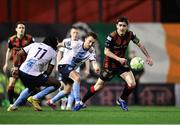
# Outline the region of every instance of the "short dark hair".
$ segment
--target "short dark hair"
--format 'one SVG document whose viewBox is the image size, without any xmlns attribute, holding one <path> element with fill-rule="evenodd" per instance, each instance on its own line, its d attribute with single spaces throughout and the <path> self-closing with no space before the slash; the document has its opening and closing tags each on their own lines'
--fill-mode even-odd
<svg viewBox="0 0 180 125">
<path fill-rule="evenodd" d="M 15 25 L 16 29 L 18 25 L 21 24 L 25 25 L 25 22 L 23 21 L 18 21 Z"/>
<path fill-rule="evenodd" d="M 88 32 L 86 36 L 84 37 L 86 38 L 90 36 L 91 36 L 95 39 L 97 40 L 98 38 L 97 34 L 93 32 Z"/>
<path fill-rule="evenodd" d="M 71 30 L 74 29 L 78 30 L 80 28 L 73 26 L 69 29 Z"/>
<path fill-rule="evenodd" d="M 45 44 L 51 46 L 55 51 L 57 49 L 58 39 L 57 37 L 53 36 L 48 36 L 43 40 L 43 44 L 44 42 Z"/>
<path fill-rule="evenodd" d="M 123 16 L 119 17 L 118 17 L 116 21 L 116 25 L 117 24 L 120 22 L 124 22 L 128 25 L 129 25 L 129 21 L 127 17 Z"/>
</svg>

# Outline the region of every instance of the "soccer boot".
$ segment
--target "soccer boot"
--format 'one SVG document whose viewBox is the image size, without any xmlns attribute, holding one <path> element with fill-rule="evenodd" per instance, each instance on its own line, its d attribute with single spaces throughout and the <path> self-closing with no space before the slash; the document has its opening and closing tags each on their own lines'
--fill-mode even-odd
<svg viewBox="0 0 180 125">
<path fill-rule="evenodd" d="M 57 108 L 58 107 L 54 104 L 50 102 L 52 101 L 48 100 L 47 103 L 48 106 L 50 106 L 52 110 L 56 110 Z"/>
<path fill-rule="evenodd" d="M 32 96 L 31 96 L 26 100 L 30 103 L 31 103 L 35 111 L 42 111 L 42 109 L 40 105 L 38 104 L 40 103 L 39 100 L 35 99 L 34 100 Z"/>
<path fill-rule="evenodd" d="M 83 104 L 82 109 L 87 108 L 87 105 L 85 104 Z"/>
<path fill-rule="evenodd" d="M 8 112 L 12 112 L 18 110 L 18 108 L 12 105 L 10 105 L 7 110 Z"/>
<path fill-rule="evenodd" d="M 67 98 L 65 97 L 66 98 L 62 98 L 61 101 L 61 110 L 65 110 L 66 108 Z"/>
<path fill-rule="evenodd" d="M 83 103 L 81 102 L 77 104 L 76 104 L 74 108 L 73 107 L 73 111 L 78 111 L 83 108 Z"/>
<path fill-rule="evenodd" d="M 123 109 L 121 110 L 128 111 L 127 103 L 125 101 L 120 98 L 119 97 L 116 101 L 117 105 L 118 105 Z"/>
<path fill-rule="evenodd" d="M 72 111 L 72 107 L 68 106 L 67 105 L 66 110 L 70 111 L 71 109 Z"/>
</svg>

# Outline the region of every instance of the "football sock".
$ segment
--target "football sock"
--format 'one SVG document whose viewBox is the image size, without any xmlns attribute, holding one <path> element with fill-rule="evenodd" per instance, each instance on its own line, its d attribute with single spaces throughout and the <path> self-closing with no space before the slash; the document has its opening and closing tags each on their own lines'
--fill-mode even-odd
<svg viewBox="0 0 180 125">
<path fill-rule="evenodd" d="M 129 87 L 126 85 L 121 96 L 121 99 L 127 101 L 128 100 L 128 96 L 131 94 L 134 89 L 135 88 Z"/>
<path fill-rule="evenodd" d="M 35 99 L 39 100 L 46 96 L 48 94 L 56 90 L 57 88 L 58 87 L 51 86 L 44 88 L 44 89 L 35 95 L 34 94 L 33 99 Z"/>
<path fill-rule="evenodd" d="M 80 83 L 74 82 L 73 85 L 73 90 L 75 101 L 76 103 L 80 102 Z"/>
<path fill-rule="evenodd" d="M 58 94 L 51 99 L 51 102 L 54 103 L 61 99 L 62 98 L 68 94 L 63 93 L 65 92 L 64 91 L 60 91 Z"/>
<path fill-rule="evenodd" d="M 9 87 L 8 90 L 8 97 L 10 104 L 13 104 L 14 96 L 14 87 Z"/>
<path fill-rule="evenodd" d="M 70 94 L 69 93 L 68 98 L 67 107 L 72 107 L 72 105 L 74 101 L 74 94 L 73 89 Z"/>
<path fill-rule="evenodd" d="M 13 106 L 19 106 L 21 104 L 29 97 L 30 93 L 29 89 L 27 88 L 25 89 L 21 92 L 19 96 L 14 103 Z"/>
<path fill-rule="evenodd" d="M 96 92 L 94 88 L 94 86 L 91 86 L 90 88 L 84 96 L 82 100 L 83 103 L 85 103 L 89 98 L 93 96 Z"/>
</svg>

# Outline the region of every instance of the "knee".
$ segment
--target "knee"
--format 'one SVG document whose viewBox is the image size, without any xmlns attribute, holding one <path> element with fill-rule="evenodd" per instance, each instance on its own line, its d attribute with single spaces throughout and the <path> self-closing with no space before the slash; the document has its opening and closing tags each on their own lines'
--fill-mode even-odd
<svg viewBox="0 0 180 125">
<path fill-rule="evenodd" d="M 136 82 L 131 82 L 127 84 L 128 88 L 131 88 L 132 89 L 136 87 Z"/>
<path fill-rule="evenodd" d="M 80 76 L 76 76 L 76 78 L 74 80 L 75 82 L 80 83 Z"/>
<path fill-rule="evenodd" d="M 71 90 L 72 87 L 68 85 L 67 85 L 65 86 L 64 87 L 64 93 L 66 94 L 68 94 L 72 91 Z"/>
</svg>

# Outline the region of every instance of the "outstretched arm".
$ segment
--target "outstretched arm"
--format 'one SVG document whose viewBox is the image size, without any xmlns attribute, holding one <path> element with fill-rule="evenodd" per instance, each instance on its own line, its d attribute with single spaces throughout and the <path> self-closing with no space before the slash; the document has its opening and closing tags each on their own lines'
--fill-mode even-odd
<svg viewBox="0 0 180 125">
<path fill-rule="evenodd" d="M 146 61 L 148 65 L 149 64 L 151 67 L 153 64 L 153 62 L 151 57 L 147 51 L 143 43 L 141 42 L 140 42 L 137 44 L 138 46 L 146 57 L 147 57 Z"/>
<path fill-rule="evenodd" d="M 98 74 L 100 73 L 100 68 L 98 64 L 95 60 L 92 60 L 91 63 L 95 72 Z"/>
</svg>

